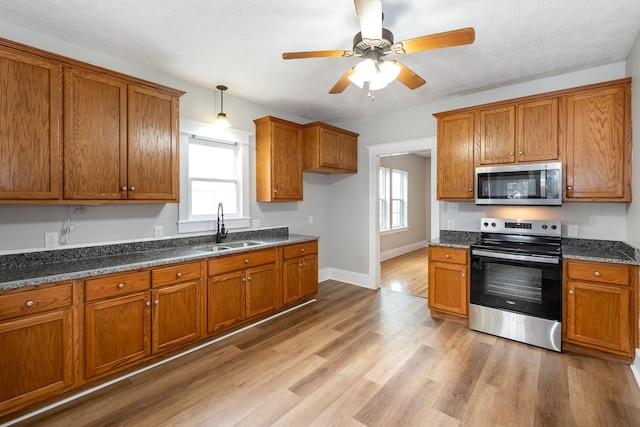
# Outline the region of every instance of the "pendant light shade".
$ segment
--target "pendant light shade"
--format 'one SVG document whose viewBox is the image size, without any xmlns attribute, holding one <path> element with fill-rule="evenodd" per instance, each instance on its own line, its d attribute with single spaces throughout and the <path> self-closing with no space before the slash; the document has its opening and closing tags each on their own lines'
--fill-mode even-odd
<svg viewBox="0 0 640 427">
<path fill-rule="evenodd" d="M 216 121 L 213 125 L 217 128 L 229 128 L 232 126 L 223 110 L 223 95 L 225 90 L 227 90 L 227 87 L 223 85 L 218 85 L 216 88 L 220 90 L 221 96 L 221 110 L 217 117 Z"/>
</svg>

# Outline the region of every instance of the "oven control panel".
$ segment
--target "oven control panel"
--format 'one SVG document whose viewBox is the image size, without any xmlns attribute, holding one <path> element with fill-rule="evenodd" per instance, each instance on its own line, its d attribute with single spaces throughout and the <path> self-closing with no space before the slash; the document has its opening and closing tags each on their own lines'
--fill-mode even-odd
<svg viewBox="0 0 640 427">
<path fill-rule="evenodd" d="M 561 236 L 561 220 L 528 220 L 514 219 L 492 218 L 481 218 L 481 232 L 513 234 L 539 235 L 544 236 Z"/>
</svg>

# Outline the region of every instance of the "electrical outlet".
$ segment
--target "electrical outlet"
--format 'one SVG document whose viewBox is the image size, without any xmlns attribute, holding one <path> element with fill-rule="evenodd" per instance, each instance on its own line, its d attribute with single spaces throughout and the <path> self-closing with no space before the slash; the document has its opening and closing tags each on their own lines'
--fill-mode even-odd
<svg viewBox="0 0 640 427">
<path fill-rule="evenodd" d="M 162 238 L 163 236 L 163 226 L 154 226 L 154 237 L 157 238 Z"/>
<path fill-rule="evenodd" d="M 310 225 L 311 224 L 313 223 L 313 216 L 309 216 L 308 220 Z"/>
<path fill-rule="evenodd" d="M 59 243 L 59 233 L 57 232 L 47 232 L 49 233 L 45 233 L 45 248 L 48 248 L 57 247 Z"/>
<path fill-rule="evenodd" d="M 256 219 L 254 220 L 253 221 L 253 228 L 260 228 L 261 226 L 261 221 L 260 219 Z"/>
<path fill-rule="evenodd" d="M 578 235 L 578 225 L 568 225 L 568 228 L 567 233 L 568 237 L 577 237 Z"/>
<path fill-rule="evenodd" d="M 453 230 L 455 228 L 454 224 L 454 220 L 453 219 L 449 219 L 447 225 L 449 230 Z"/>
</svg>

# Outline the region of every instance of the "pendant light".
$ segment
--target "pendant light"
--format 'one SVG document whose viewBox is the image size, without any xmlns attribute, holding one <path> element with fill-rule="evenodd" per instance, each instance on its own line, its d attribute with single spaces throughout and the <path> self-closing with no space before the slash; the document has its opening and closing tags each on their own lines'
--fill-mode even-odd
<svg viewBox="0 0 640 427">
<path fill-rule="evenodd" d="M 223 110 L 223 94 L 227 87 L 223 85 L 218 85 L 216 88 L 220 90 L 221 96 L 221 110 L 217 117 L 216 121 L 213 125 L 217 128 L 229 128 L 232 126 Z"/>
</svg>

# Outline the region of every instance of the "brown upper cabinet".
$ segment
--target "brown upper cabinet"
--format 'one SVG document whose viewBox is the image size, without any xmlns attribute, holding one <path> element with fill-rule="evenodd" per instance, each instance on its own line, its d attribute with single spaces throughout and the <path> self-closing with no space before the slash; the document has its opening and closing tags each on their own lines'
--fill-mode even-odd
<svg viewBox="0 0 640 427">
<path fill-rule="evenodd" d="M 56 200 L 61 197 L 60 178 L 60 123 L 62 115 L 62 66 L 27 52 L 23 52 L 5 47 L 0 44 L 0 86 L 2 90 L 0 108 L 0 202 L 37 200 L 38 201 Z"/>
<path fill-rule="evenodd" d="M 256 196 L 258 202 L 295 201 L 301 201 L 303 198 L 301 128 L 299 124 L 269 116 L 254 120 L 256 128 Z"/>
<path fill-rule="evenodd" d="M 558 139 L 558 98 L 546 99 L 520 103 L 479 111 L 477 115 L 479 122 L 479 165 L 486 165 L 557 160 L 559 156 Z"/>
<path fill-rule="evenodd" d="M 631 129 L 631 94 L 630 79 L 611 85 L 604 85 L 563 97 L 566 114 L 566 129 L 563 133 L 566 137 L 566 152 L 565 156 L 566 172 L 566 200 L 579 201 L 615 201 L 626 202 L 631 201 L 631 174 L 632 152 Z"/>
<path fill-rule="evenodd" d="M 184 92 L 125 75 L 0 38 L 0 65 L 9 71 L 0 75 L 0 84 L 9 88 L 9 97 L 14 103 L 0 106 L 0 125 L 10 130 L 0 137 L 0 159 L 4 165 L 0 174 L 0 203 L 75 203 L 79 201 L 100 203 L 153 202 L 179 202 L 179 161 L 178 154 L 179 98 Z M 11 171 L 19 166 L 20 174 Z"/>
<path fill-rule="evenodd" d="M 631 78 L 607 82 L 495 103 L 434 114 L 438 121 L 438 200 L 472 200 L 474 196 L 474 166 L 553 161 L 563 161 L 565 171 L 566 190 L 564 196 L 565 201 L 627 202 L 631 200 Z"/>
<path fill-rule="evenodd" d="M 328 174 L 339 173 L 357 173 L 357 142 L 358 134 L 320 122 L 313 122 L 303 126 L 302 133 L 303 147 L 304 171 L 308 172 Z"/>
</svg>

